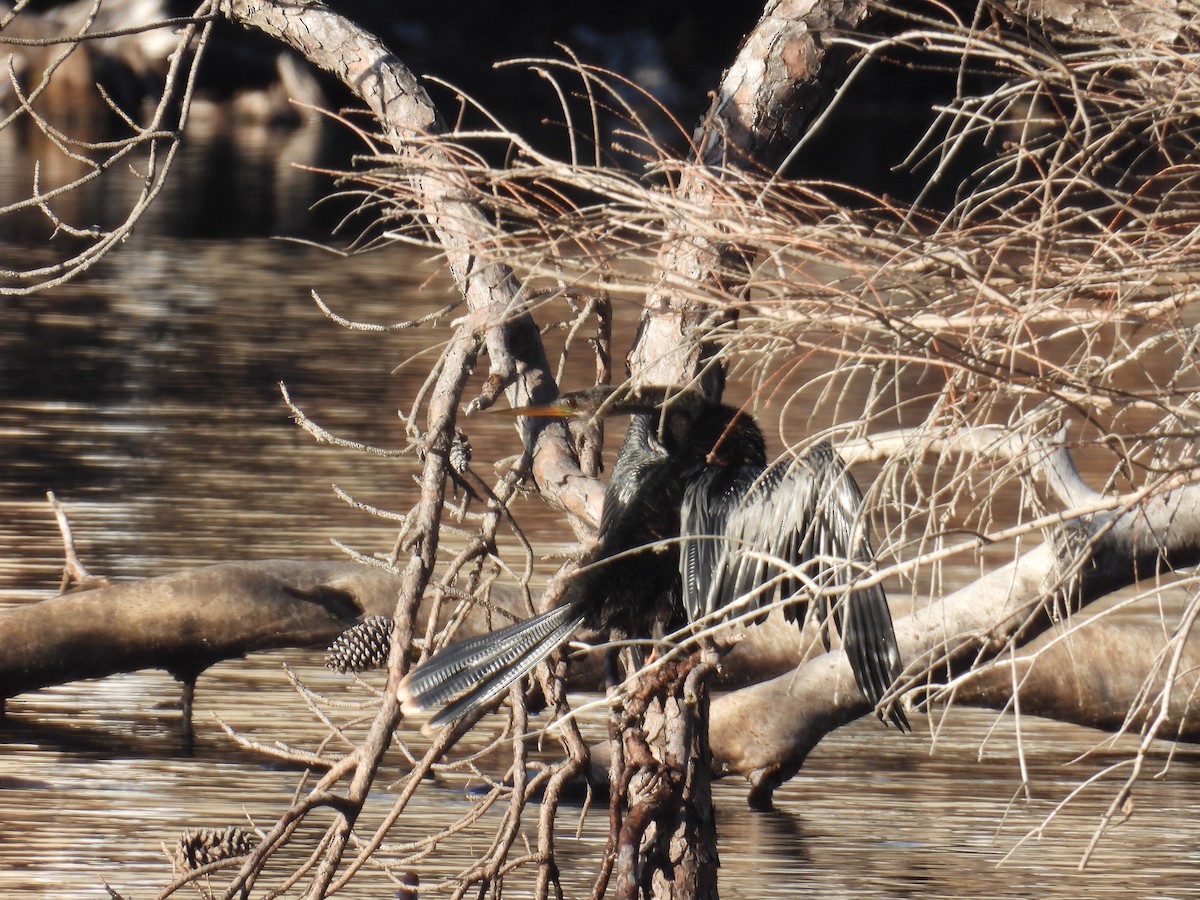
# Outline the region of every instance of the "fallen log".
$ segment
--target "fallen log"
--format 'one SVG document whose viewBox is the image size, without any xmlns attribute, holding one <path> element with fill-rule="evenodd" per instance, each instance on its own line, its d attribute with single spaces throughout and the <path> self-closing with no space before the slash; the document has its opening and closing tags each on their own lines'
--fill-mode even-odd
<svg viewBox="0 0 1200 900">
<path fill-rule="evenodd" d="M 48 599 L 0 610 L 0 713 L 7 698 L 52 685 L 150 668 L 164 669 L 184 685 L 184 732 L 189 734 L 191 693 L 197 676 L 214 663 L 255 652 L 282 648 L 326 646 L 348 628 L 372 615 L 392 616 L 402 576 L 350 561 L 305 561 L 269 560 L 218 564 L 140 580 L 116 582 L 88 578 L 83 588 Z M 476 633 L 489 627 L 487 610 L 475 607 L 463 617 L 462 633 Z M 511 612 L 520 606 L 515 591 L 495 590 L 496 605 Z M 422 603 L 422 621 L 433 604 Z M 447 602 L 445 615 L 456 605 Z"/>
<path fill-rule="evenodd" d="M 1112 732 L 1125 730 L 1140 736 L 1152 725 L 1160 739 L 1200 743 L 1200 718 L 1195 714 L 1194 699 L 1200 683 L 1200 635 L 1190 636 L 1178 647 L 1173 646 L 1162 624 L 1112 624 L 1096 620 L 1064 633 L 1057 629 L 1044 634 L 1021 649 L 1016 658 L 999 658 L 981 669 L 968 674 L 945 695 L 955 703 L 1038 716 Z"/>
<path fill-rule="evenodd" d="M 0 713 L 5 699 L 33 690 L 72 681 L 150 668 L 163 668 L 184 684 L 184 732 L 189 734 L 191 694 L 196 677 L 215 662 L 269 649 L 315 646 L 325 643 L 367 614 L 391 614 L 398 588 L 398 576 L 350 562 L 268 561 L 220 564 L 147 579 L 124 582 L 102 582 L 104 586 L 65 593 L 47 600 L 16 606 L 0 611 Z"/>
<path fill-rule="evenodd" d="M 190 733 L 190 692 L 197 676 L 214 663 L 272 649 L 327 646 L 347 629 L 371 616 L 391 616 L 402 576 L 348 561 L 269 560 L 218 564 L 135 581 L 111 583 L 0 611 L 0 700 L 47 686 L 149 668 L 165 669 L 184 686 L 184 733 Z M 1019 686 L 1019 711 L 1111 731 L 1126 727 L 1138 731 L 1159 708 L 1164 688 L 1162 628 L 1155 626 L 1110 625 L 1096 622 L 1065 638 L 1051 630 L 1032 643 L 1011 663 L 1000 660 L 962 679 L 952 692 L 954 703 L 997 709 L 1014 707 L 1013 686 Z M 772 678 L 819 654 L 813 646 L 800 653 L 791 625 L 750 629 L 751 633 L 724 658 L 725 673 L 718 683 L 731 690 L 716 702 L 720 708 L 739 703 L 737 688 Z M 1190 714 L 1190 698 L 1200 675 L 1200 636 L 1185 647 L 1182 682 L 1174 685 L 1161 737 L 1192 742 L 1200 741 L 1200 723 Z M 714 736 L 715 769 L 720 775 L 737 772 L 741 741 L 718 715 Z M 574 690 L 596 690 L 602 685 L 598 654 L 588 653 L 572 661 L 569 683 Z M 466 638 L 492 628 L 487 611 L 477 606 L 465 614 L 456 634 Z M 494 588 L 494 604 L 514 616 L 526 615 L 515 592 Z M 593 772 L 607 765 L 607 746 L 593 746 Z M 422 603 L 416 629 L 425 630 L 431 603 Z M 450 614 L 455 604 L 444 604 L 441 618 Z M 786 641 L 776 631 L 789 632 Z"/>
</svg>

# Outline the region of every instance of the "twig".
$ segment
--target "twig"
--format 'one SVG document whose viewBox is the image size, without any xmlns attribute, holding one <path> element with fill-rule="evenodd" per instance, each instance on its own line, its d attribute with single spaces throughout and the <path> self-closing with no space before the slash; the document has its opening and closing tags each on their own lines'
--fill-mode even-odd
<svg viewBox="0 0 1200 900">
<path fill-rule="evenodd" d="M 112 582 L 104 577 L 91 575 L 78 556 L 72 532 L 65 509 L 53 492 L 47 492 L 47 497 L 56 518 L 64 548 L 64 570 L 60 586 L 60 593 L 66 593 L 73 583 L 79 590 L 86 590 L 108 586 Z"/>
</svg>

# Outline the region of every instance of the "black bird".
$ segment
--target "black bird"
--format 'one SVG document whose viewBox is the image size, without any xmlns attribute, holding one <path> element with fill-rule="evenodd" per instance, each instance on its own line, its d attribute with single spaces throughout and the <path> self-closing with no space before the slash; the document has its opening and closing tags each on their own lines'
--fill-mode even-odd
<svg viewBox="0 0 1200 900">
<path fill-rule="evenodd" d="M 649 636 L 664 625 L 676 626 L 684 615 L 693 623 L 740 601 L 731 611 L 738 615 L 783 599 L 786 617 L 803 625 L 808 596 L 816 594 L 815 612 L 826 633 L 830 620 L 838 629 L 860 691 L 878 707 L 902 668 L 884 591 L 877 583 L 837 595 L 837 590 L 870 573 L 874 560 L 861 512 L 862 493 L 829 443 L 818 443 L 802 455 L 768 464 L 762 433 L 749 414 L 690 389 L 601 387 L 563 394 L 553 404 L 513 409 L 513 414 L 571 416 L 634 414 L 605 493 L 598 541 L 585 565 L 571 579 L 563 604 L 543 614 L 445 648 L 409 674 L 398 689 L 406 711 L 424 710 L 456 698 L 429 723 L 437 727 L 488 703 L 583 627 L 622 636 Z M 902 732 L 909 727 L 902 709 L 892 703 L 887 716 Z"/>
</svg>

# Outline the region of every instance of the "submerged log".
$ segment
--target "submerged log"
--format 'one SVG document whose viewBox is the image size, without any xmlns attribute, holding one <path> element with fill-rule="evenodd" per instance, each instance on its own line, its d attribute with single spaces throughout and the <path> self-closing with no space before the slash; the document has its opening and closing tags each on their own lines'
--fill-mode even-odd
<svg viewBox="0 0 1200 900">
<path fill-rule="evenodd" d="M 346 629 L 370 615 L 392 616 L 402 576 L 352 562 L 268 560 L 219 564 L 141 580 L 111 583 L 0 611 L 0 700 L 52 685 L 149 668 L 163 668 L 187 685 L 212 664 L 254 652 L 281 648 L 326 646 Z M 489 628 L 485 609 L 469 611 L 461 625 L 466 634 Z M 512 593 L 496 592 L 496 605 L 514 611 L 519 605 Z M 422 619 L 433 604 L 426 601 L 422 607 Z"/>
<path fill-rule="evenodd" d="M 0 611 L 0 699 L 75 680 L 149 668 L 163 668 L 185 682 L 218 661 L 261 650 L 326 643 L 365 614 L 390 614 L 395 602 L 398 577 L 349 562 L 269 561 L 219 564 L 136 581 L 114 583 Z"/>
<path fill-rule="evenodd" d="M 1193 711 L 1195 693 L 1200 687 L 1200 635 L 1190 635 L 1182 647 L 1172 647 L 1159 625 L 1112 624 L 1094 621 L 1067 635 L 1051 630 L 1023 647 L 1017 658 L 998 659 L 966 675 L 940 699 L 958 705 L 1040 717 L 1114 733 L 1124 730 L 1140 736 L 1152 725 L 1159 739 L 1200 744 L 1200 718 Z M 779 691 L 786 680 L 794 680 L 802 668 L 742 689 L 723 692 L 714 697 L 710 737 L 714 776 L 741 775 L 755 782 L 754 754 L 760 751 L 758 730 L 771 718 L 758 718 L 769 704 L 760 701 L 760 693 Z M 802 687 L 786 692 L 787 703 L 774 696 L 774 716 L 797 727 L 810 726 L 826 697 L 805 697 Z M 611 757 L 608 741 L 591 744 L 591 773 L 594 783 L 603 783 Z M 808 658 L 804 665 L 836 670 L 842 662 L 839 650 L 816 659 Z M 882 740 L 906 740 L 879 726 Z M 775 656 L 776 664 L 784 664 L 788 655 L 781 650 Z M 757 804 L 769 809 L 769 794 Z"/>
<path fill-rule="evenodd" d="M 114 583 L 0 611 L 0 700 L 43 687 L 148 668 L 166 669 L 187 687 L 203 670 L 217 662 L 271 649 L 326 646 L 346 629 L 372 615 L 392 615 L 401 576 L 352 562 L 271 560 L 220 564 L 142 580 Z M 1174 687 L 1164 701 L 1168 670 L 1162 627 L 1093 623 L 1065 638 L 1052 629 L 1025 648 L 1015 661 L 1000 660 L 964 678 L 953 691 L 953 702 L 994 709 L 1019 708 L 1019 712 L 1114 731 L 1126 726 L 1136 731 L 1165 709 L 1160 737 L 1200 743 L 1200 721 L 1189 715 L 1189 700 L 1200 677 L 1200 636 L 1190 639 L 1181 650 Z M 712 742 L 715 773 L 751 775 L 744 722 L 730 711 L 753 707 L 755 697 L 800 663 L 837 666 L 841 653 L 799 652 L 792 626 L 753 628 L 723 661 L 724 675 L 716 682 L 728 691 L 718 698 Z M 597 690 L 601 683 L 599 654 L 589 652 L 571 660 L 569 684 L 575 690 Z M 477 606 L 464 616 L 456 635 L 467 638 L 492 628 L 487 611 Z M 515 593 L 497 589 L 493 601 L 513 616 L 526 615 Z M 607 745 L 592 747 L 594 773 L 608 765 Z M 416 628 L 424 631 L 432 604 L 423 602 Z M 1019 685 L 1019 699 L 1014 705 L 1013 684 Z M 448 616 L 455 604 L 445 604 L 442 616 Z"/>
<path fill-rule="evenodd" d="M 1168 569 L 1200 564 L 1200 486 L 1189 483 L 1153 496 L 1109 501 L 1085 488 L 1063 453 L 1060 474 L 1068 508 L 1081 509 L 1092 503 L 1097 512 L 1064 525 L 1058 545 L 1047 542 L 929 606 L 895 622 L 896 634 L 912 678 L 904 687 L 920 691 L 922 698 L 941 685 L 950 685 L 989 660 L 1002 659 L 1040 635 L 1055 633 L 1061 613 L 1075 614 L 1088 603 Z M 855 690 L 845 655 L 836 651 L 807 662 L 791 672 L 713 701 L 710 738 L 716 766 L 745 775 L 752 782 L 752 802 L 769 806 L 772 790 L 799 770 L 809 752 L 827 732 L 871 711 L 865 699 Z M 1044 672 L 1064 683 L 1056 691 L 1069 693 L 1072 679 L 1089 691 L 1074 693 L 1069 716 L 1045 706 L 1056 717 L 1112 728 L 1122 704 L 1125 710 L 1142 701 L 1140 672 L 1151 674 L 1167 641 L 1160 629 L 1158 638 L 1111 645 L 1089 642 L 1091 623 L 1080 629 L 1083 644 L 1061 658 L 1065 670 L 1046 665 Z M 1171 721 L 1169 709 L 1163 714 L 1161 736 L 1188 735 L 1184 720 Z M 1186 683 L 1175 681 L 1179 698 L 1190 696 Z M 1080 713 L 1089 703 L 1109 710 Z"/>
</svg>

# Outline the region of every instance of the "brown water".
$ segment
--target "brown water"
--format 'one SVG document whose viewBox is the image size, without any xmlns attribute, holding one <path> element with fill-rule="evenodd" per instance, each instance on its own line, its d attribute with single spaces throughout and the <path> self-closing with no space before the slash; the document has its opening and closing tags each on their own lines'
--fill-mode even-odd
<svg viewBox="0 0 1200 900">
<path fill-rule="evenodd" d="M 444 331 L 349 333 L 332 324 L 307 298 L 312 288 L 348 318 L 388 323 L 446 304 L 450 294 L 428 263 L 411 253 L 385 252 L 348 260 L 305 247 L 251 237 L 198 237 L 165 223 L 147 226 L 83 282 L 32 298 L 4 300 L 0 328 L 0 603 L 31 603 L 54 594 L 62 564 L 58 536 L 44 494 L 53 489 L 68 507 L 83 560 L 98 575 L 140 577 L 234 559 L 339 557 L 331 537 L 369 553 L 390 550 L 395 531 L 335 498 L 331 482 L 376 505 L 403 511 L 413 500 L 412 459 L 381 459 L 317 444 L 291 422 L 276 383 L 286 381 L 294 400 L 322 424 L 345 437 L 389 447 L 404 445 L 398 409 L 407 409 Z M 1016 846 L 1082 779 L 1127 756 L 1128 745 L 1071 762 L 1100 738 L 1084 729 L 1025 719 L 1022 738 L 1033 796 L 1023 795 L 1012 723 L 982 712 L 954 711 L 935 745 L 924 733 L 900 738 L 867 721 L 832 734 L 779 796 L 775 814 L 750 813 L 744 784 L 732 779 L 717 785 L 725 897 L 1198 897 L 1200 758 L 1184 747 L 1163 776 L 1138 788 L 1133 818 L 1104 840 L 1085 873 L 1075 867 L 1114 787 L 1106 781 L 1068 809 L 1040 839 Z M 185 753 L 178 738 L 177 685 L 162 672 L 146 672 L 63 686 L 16 698 L 0 731 L 0 897 L 104 897 L 103 879 L 130 897 L 150 897 L 170 879 L 162 852 L 185 828 L 271 822 L 288 803 L 300 773 L 235 745 L 214 720 L 218 715 L 254 738 L 313 746 L 326 735 L 283 674 L 285 661 L 311 685 L 334 696 L 362 695 L 323 669 L 319 653 L 269 653 L 213 667 L 198 682 L 195 749 Z M 592 810 L 575 836 L 575 814 L 568 809 L 560 819 L 561 863 L 569 896 L 585 894 L 604 832 L 603 813 Z M 396 842 L 414 839 L 466 808 L 461 782 L 447 782 L 421 794 L 391 835 Z M 507 424 L 469 421 L 477 461 L 499 458 L 517 447 Z M 562 549 L 566 531 L 556 517 L 530 502 L 522 514 L 541 554 Z M 451 873 L 486 843 L 486 827 L 421 867 L 423 882 Z M 283 211 L 263 216 L 267 230 L 294 233 L 304 198 L 320 188 L 299 180 Z M 345 897 L 391 897 L 394 888 L 366 872 Z M 28 255 L 37 244 L 8 242 L 0 254 Z M 518 876 L 506 883 L 513 897 L 525 894 Z M 189 209 L 184 195 L 173 200 L 175 216 Z"/>
</svg>

